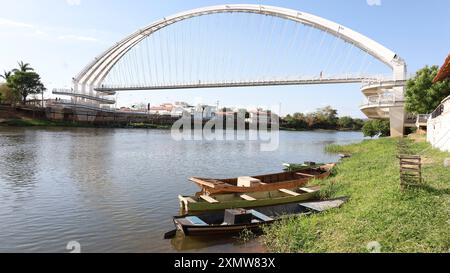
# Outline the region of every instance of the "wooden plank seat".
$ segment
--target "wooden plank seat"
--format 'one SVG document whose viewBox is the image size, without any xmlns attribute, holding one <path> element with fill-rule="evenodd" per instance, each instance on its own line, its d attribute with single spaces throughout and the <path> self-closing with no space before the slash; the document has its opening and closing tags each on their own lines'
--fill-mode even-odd
<svg viewBox="0 0 450 273">
<path fill-rule="evenodd" d="M 298 172 L 295 174 L 302 176 L 311 177 L 315 177 L 315 175 L 308 174 L 299 172 Z"/>
<path fill-rule="evenodd" d="M 285 189 L 281 189 L 278 191 L 294 196 L 298 196 L 301 194 Z"/>
<path fill-rule="evenodd" d="M 301 190 L 308 193 L 312 193 L 316 192 L 316 190 L 308 188 L 300 188 L 300 190 Z"/>
<path fill-rule="evenodd" d="M 250 201 L 255 201 L 258 200 L 248 195 L 241 195 L 240 197 L 245 200 Z"/>
<path fill-rule="evenodd" d="M 273 221 L 274 219 L 270 217 L 255 210 L 250 210 L 252 211 L 249 211 L 253 216 L 261 220 L 266 222 L 269 221 Z"/>
<path fill-rule="evenodd" d="M 187 220 L 194 225 L 199 226 L 208 226 L 208 224 L 206 223 L 198 217 L 196 216 L 189 216 L 191 217 L 186 217 L 186 221 Z"/>
<path fill-rule="evenodd" d="M 219 201 L 209 196 L 203 195 L 201 196 L 200 197 L 200 198 L 208 202 L 209 203 L 213 204 L 215 203 L 219 203 Z"/>
<path fill-rule="evenodd" d="M 191 197 L 188 197 L 184 199 L 189 203 L 197 203 L 197 201 L 196 201 L 192 198 Z"/>
</svg>

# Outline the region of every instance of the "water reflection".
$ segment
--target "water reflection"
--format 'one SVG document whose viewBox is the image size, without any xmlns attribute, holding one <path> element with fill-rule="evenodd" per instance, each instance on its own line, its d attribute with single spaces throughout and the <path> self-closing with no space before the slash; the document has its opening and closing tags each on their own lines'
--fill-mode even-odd
<svg viewBox="0 0 450 273">
<path fill-rule="evenodd" d="M 338 156 L 324 153 L 323 148 L 329 143 L 345 143 L 362 141 L 362 134 L 347 132 L 280 132 L 280 149 L 269 152 L 261 152 L 259 142 L 234 141 L 230 142 L 214 141 L 176 141 L 171 138 L 170 131 L 146 130 L 68 129 L 0 128 L 0 252 L 16 251 L 23 252 L 65 252 L 68 241 L 79 241 L 84 252 L 156 252 L 187 251 L 218 252 L 261 251 L 257 240 L 246 244 L 241 244 L 233 238 L 177 238 L 173 240 L 163 240 L 164 233 L 173 228 L 172 216 L 179 214 L 178 194 L 192 195 L 200 189 L 188 181 L 189 177 L 197 176 L 222 178 L 278 172 L 282 171 L 282 163 L 307 161 L 330 162 L 338 160 Z"/>
<path fill-rule="evenodd" d="M 205 251 L 205 249 L 210 249 L 211 252 L 246 252 L 263 253 L 267 251 L 262 245 L 259 239 L 254 239 L 250 241 L 246 242 L 238 237 L 228 236 L 202 237 L 187 237 L 177 232 L 177 236 L 171 240 L 171 244 L 174 250 L 181 252 L 192 252 Z"/>
<path fill-rule="evenodd" d="M 36 180 L 36 173 L 38 166 L 36 158 L 37 156 L 37 147 L 33 144 L 37 143 L 35 133 L 25 131 L 24 133 L 14 134 L 8 134 L 0 139 L 0 165 L 1 167 L 0 178 L 8 184 L 12 189 L 12 191 L 19 194 L 18 198 L 25 198 L 25 196 L 20 197 L 20 194 L 31 194 L 31 189 L 35 186 Z"/>
</svg>

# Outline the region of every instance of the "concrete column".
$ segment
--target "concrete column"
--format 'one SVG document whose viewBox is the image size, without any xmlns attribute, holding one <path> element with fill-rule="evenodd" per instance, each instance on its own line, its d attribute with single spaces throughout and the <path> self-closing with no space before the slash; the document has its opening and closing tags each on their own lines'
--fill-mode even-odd
<svg viewBox="0 0 450 273">
<path fill-rule="evenodd" d="M 403 106 L 400 107 L 390 108 L 390 113 L 389 111 L 390 117 L 390 118 L 391 137 L 400 137 L 404 136 L 405 122 L 405 111 Z"/>
<path fill-rule="evenodd" d="M 405 87 L 393 87 L 393 93 L 396 99 L 396 104 L 401 104 L 401 106 L 390 108 L 390 117 L 391 137 L 400 137 L 404 136 L 405 130 L 405 122 L 406 114 L 404 104 L 404 99 Z M 394 66 L 393 70 L 394 76 L 394 80 L 406 80 L 407 69 L 406 64 L 402 62 Z"/>
</svg>

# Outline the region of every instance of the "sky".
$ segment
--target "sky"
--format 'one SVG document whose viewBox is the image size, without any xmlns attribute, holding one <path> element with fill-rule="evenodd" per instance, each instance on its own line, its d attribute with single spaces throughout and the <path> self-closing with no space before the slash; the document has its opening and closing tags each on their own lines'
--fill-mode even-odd
<svg viewBox="0 0 450 273">
<path fill-rule="evenodd" d="M 138 29 L 164 17 L 183 11 L 204 6 L 224 4 L 243 3 L 242 1 L 162 0 L 135 0 L 131 1 L 115 0 L 0 0 L 0 71 L 13 69 L 19 60 L 30 63 L 42 77 L 48 89 L 70 87 L 71 79 L 86 65 L 101 53 L 115 43 Z M 325 18 L 357 31 L 375 40 L 400 55 L 408 63 L 408 72 L 412 73 L 426 65 L 441 65 L 450 51 L 450 21 L 447 14 L 450 9 L 450 1 L 442 0 L 310 0 L 257 1 L 246 0 L 245 3 L 272 5 L 303 11 Z M 149 103 L 154 105 L 166 102 L 185 101 L 195 104 L 200 102 L 214 105 L 219 101 L 221 106 L 249 106 L 272 107 L 281 105 L 281 114 L 297 112 L 311 112 L 318 108 L 330 105 L 337 109 L 341 116 L 348 115 L 356 117 L 365 117 L 358 108 L 364 99 L 358 84 L 341 85 L 301 86 L 225 89 L 182 90 L 121 93 L 118 97 L 118 106 L 129 106 L 140 102 Z M 45 96 L 50 97 L 52 92 L 48 92 Z"/>
</svg>

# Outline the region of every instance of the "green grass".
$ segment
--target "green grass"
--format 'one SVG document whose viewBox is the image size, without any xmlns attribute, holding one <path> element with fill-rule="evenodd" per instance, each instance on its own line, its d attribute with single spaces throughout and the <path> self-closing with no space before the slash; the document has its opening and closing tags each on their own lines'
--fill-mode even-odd
<svg viewBox="0 0 450 273">
<path fill-rule="evenodd" d="M 323 197 L 350 196 L 350 201 L 340 209 L 314 216 L 290 218 L 277 225 L 267 228 L 263 241 L 272 252 L 368 252 L 367 244 L 374 241 L 381 243 L 382 252 L 449 252 L 450 248 L 450 169 L 443 166 L 443 160 L 450 155 L 433 149 L 426 143 L 416 143 L 409 140 L 408 147 L 411 153 L 417 154 L 422 152 L 426 163 L 423 167 L 425 186 L 418 188 L 410 188 L 404 191 L 400 190 L 399 163 L 396 157 L 398 140 L 394 139 L 368 140 L 360 144 L 341 147 L 333 145 L 326 150 L 341 153 L 349 153 L 353 155 L 338 165 L 335 175 L 327 180 L 319 182 L 324 186 Z"/>
<path fill-rule="evenodd" d="M 24 118 L 20 119 L 19 118 L 15 119 L 9 119 L 0 123 L 0 126 L 21 127 L 71 127 L 92 128 L 96 127 L 103 128 L 124 128 L 147 129 L 170 129 L 172 126 L 164 125 L 158 125 L 143 123 L 131 123 L 127 125 L 114 124 L 99 126 L 92 124 L 86 123 L 82 123 L 66 121 L 54 121 L 35 119 Z"/>
<path fill-rule="evenodd" d="M 132 123 L 127 127 L 138 129 L 157 129 L 164 130 L 171 129 L 172 126 L 170 125 L 160 125 L 145 123 Z"/>
</svg>

